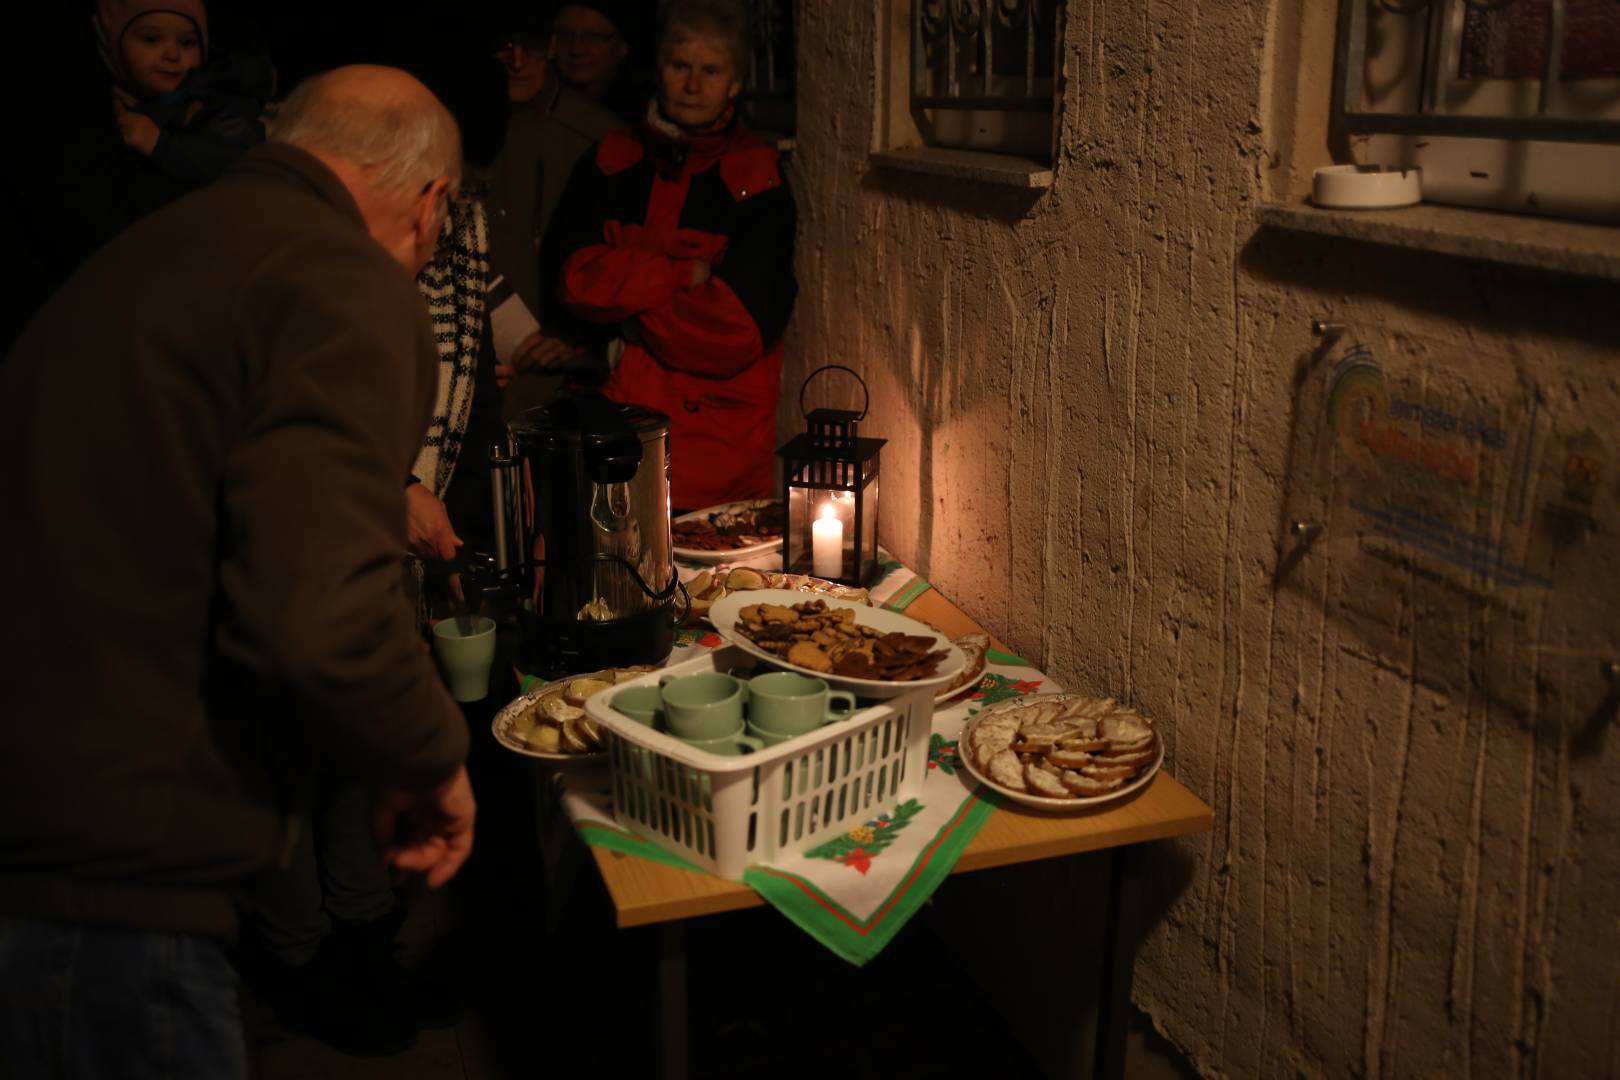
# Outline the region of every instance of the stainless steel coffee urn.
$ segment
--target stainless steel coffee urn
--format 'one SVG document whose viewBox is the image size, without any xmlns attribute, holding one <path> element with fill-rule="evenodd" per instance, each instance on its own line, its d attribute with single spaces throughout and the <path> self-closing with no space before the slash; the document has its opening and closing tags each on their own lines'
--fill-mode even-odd
<svg viewBox="0 0 1620 1080">
<path fill-rule="evenodd" d="M 675 629 L 690 609 L 673 562 L 670 523 L 667 415 L 644 407 L 613 402 L 598 394 L 581 394 L 524 413 L 510 421 L 506 445 L 495 449 L 492 459 L 496 533 L 495 562 L 522 631 L 523 660 L 534 672 L 550 677 L 613 666 L 661 663 L 672 650 Z"/>
</svg>

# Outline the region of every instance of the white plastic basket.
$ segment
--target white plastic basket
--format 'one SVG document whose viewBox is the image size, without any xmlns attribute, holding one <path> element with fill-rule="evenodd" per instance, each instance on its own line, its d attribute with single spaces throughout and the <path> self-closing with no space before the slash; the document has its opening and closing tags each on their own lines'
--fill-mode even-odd
<svg viewBox="0 0 1620 1080">
<path fill-rule="evenodd" d="M 720 670 L 742 678 L 771 669 L 738 648 L 728 646 L 696 659 L 623 683 L 586 701 L 587 713 L 612 733 L 609 744 L 615 814 L 620 826 L 723 878 L 738 880 L 750 864 L 769 861 L 784 850 L 803 850 L 876 816 L 895 802 L 919 794 L 925 778 L 933 709 L 932 690 L 925 689 L 883 702 L 867 703 L 850 717 L 774 747 L 739 756 L 713 755 L 619 714 L 610 703 L 617 692 L 633 686 L 656 686 L 665 678 Z"/>
</svg>

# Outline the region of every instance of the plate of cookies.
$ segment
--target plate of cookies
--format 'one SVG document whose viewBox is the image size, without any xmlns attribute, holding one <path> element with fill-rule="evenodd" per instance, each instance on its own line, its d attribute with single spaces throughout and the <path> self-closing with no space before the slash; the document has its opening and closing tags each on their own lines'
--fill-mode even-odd
<svg viewBox="0 0 1620 1080">
<path fill-rule="evenodd" d="M 592 696 L 653 669 L 647 666 L 608 669 L 575 675 L 535 686 L 500 710 L 492 721 L 492 733 L 501 745 L 517 753 L 537 759 L 564 762 L 578 762 L 604 758 L 606 751 L 606 733 L 586 715 L 583 705 Z"/>
<path fill-rule="evenodd" d="M 787 509 L 781 502 L 770 500 L 746 500 L 712 507 L 675 517 L 671 524 L 673 551 L 677 557 L 690 562 L 710 564 L 749 558 L 780 550 Z"/>
<path fill-rule="evenodd" d="M 1077 693 L 1029 696 L 990 707 L 967 722 L 958 741 L 958 760 L 974 779 L 1020 805 L 1043 810 L 1075 810 L 1114 801 L 1143 788 L 1160 768 L 1164 748 L 1152 722 L 1136 710 L 1107 699 Z"/>
<path fill-rule="evenodd" d="M 931 695 L 957 678 L 967 666 L 963 650 L 933 628 L 900 614 L 857 601 L 823 596 L 809 597 L 798 591 L 763 589 L 730 594 L 713 604 L 709 619 L 723 636 L 745 651 L 775 666 L 824 679 L 832 688 L 848 690 L 860 698 L 885 700 L 926 687 Z"/>
</svg>

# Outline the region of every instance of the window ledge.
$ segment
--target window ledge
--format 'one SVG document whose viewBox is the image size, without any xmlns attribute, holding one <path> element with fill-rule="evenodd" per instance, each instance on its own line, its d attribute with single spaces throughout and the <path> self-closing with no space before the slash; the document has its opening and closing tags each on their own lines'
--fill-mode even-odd
<svg viewBox="0 0 1620 1080">
<path fill-rule="evenodd" d="M 1341 237 L 1402 248 L 1420 250 L 1620 282 L 1620 227 L 1430 204 L 1395 210 L 1331 210 L 1304 203 L 1262 205 L 1257 213 L 1259 224 L 1288 230 Z"/>
<path fill-rule="evenodd" d="M 782 157 L 790 156 L 796 148 L 796 136 L 790 135 L 765 129 L 750 129 L 751 133 L 774 148 Z"/>
<path fill-rule="evenodd" d="M 919 147 L 871 152 L 868 159 L 879 168 L 941 176 L 959 180 L 1026 190 L 1048 190 L 1053 184 L 1053 171 L 1050 165 L 1030 159 L 1016 156 L 933 147 Z"/>
</svg>

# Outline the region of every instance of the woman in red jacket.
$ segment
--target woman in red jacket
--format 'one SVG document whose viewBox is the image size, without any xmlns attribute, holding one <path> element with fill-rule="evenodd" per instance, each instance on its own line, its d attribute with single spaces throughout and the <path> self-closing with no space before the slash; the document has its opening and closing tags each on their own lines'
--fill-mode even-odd
<svg viewBox="0 0 1620 1080">
<path fill-rule="evenodd" d="M 797 290 L 792 271 L 796 213 L 773 148 L 742 128 L 733 107 L 747 59 L 746 24 L 739 6 L 714 0 L 679 0 L 669 10 L 659 45 L 659 90 L 642 123 L 610 134 L 577 167 L 548 232 L 542 263 L 566 310 L 589 322 L 615 328 L 625 344 L 603 392 L 617 400 L 646 404 L 671 416 L 672 504 L 692 508 L 772 494 L 775 421 L 781 366 L 781 340 Z"/>
</svg>

